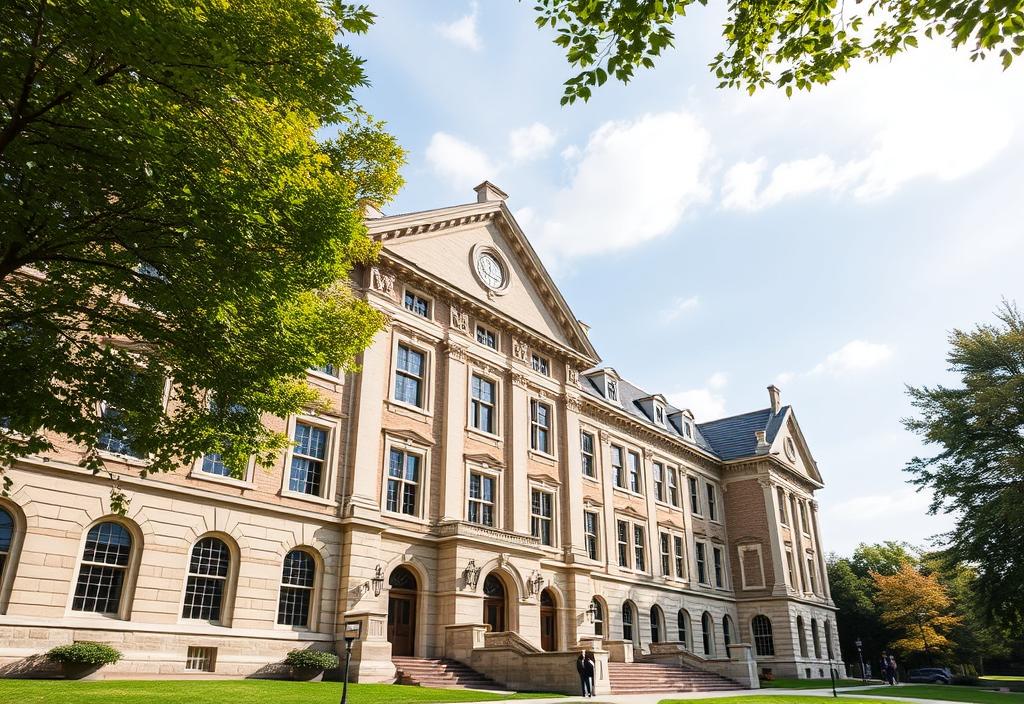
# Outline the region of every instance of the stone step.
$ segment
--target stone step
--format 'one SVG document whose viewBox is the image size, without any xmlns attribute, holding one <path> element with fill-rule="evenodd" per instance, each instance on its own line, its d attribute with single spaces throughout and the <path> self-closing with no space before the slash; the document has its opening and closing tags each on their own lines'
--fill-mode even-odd
<svg viewBox="0 0 1024 704">
<path fill-rule="evenodd" d="M 433 658 L 394 657 L 392 660 L 396 668 L 396 681 L 400 684 L 448 689 L 465 689 L 502 690 L 502 686 L 462 663 L 452 660 Z"/>
<path fill-rule="evenodd" d="M 609 663 L 609 678 L 613 694 L 721 691 L 738 688 L 735 683 L 717 674 L 692 668 L 655 663 Z"/>
</svg>

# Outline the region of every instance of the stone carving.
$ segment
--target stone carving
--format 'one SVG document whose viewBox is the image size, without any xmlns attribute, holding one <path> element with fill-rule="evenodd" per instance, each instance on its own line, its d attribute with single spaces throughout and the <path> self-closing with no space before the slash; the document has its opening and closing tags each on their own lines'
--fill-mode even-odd
<svg viewBox="0 0 1024 704">
<path fill-rule="evenodd" d="M 512 342 L 512 347 L 513 357 L 518 360 L 524 362 L 529 362 L 529 347 L 525 342 L 517 338 L 513 337 Z"/>
<path fill-rule="evenodd" d="M 466 362 L 468 349 L 451 340 L 445 341 L 445 349 L 450 359 L 462 362 Z"/>
<path fill-rule="evenodd" d="M 642 452 L 644 460 L 649 462 L 653 459 L 654 453 L 650 448 L 643 448 Z"/>
<path fill-rule="evenodd" d="M 450 326 L 464 333 L 469 333 L 469 314 L 452 305 L 450 307 Z"/>
<path fill-rule="evenodd" d="M 566 365 L 566 384 L 570 386 L 579 386 L 580 378 L 579 370 L 569 365 Z"/>
<path fill-rule="evenodd" d="M 566 394 L 564 398 L 566 409 L 571 412 L 578 413 L 582 412 L 582 400 L 579 396 Z"/>
<path fill-rule="evenodd" d="M 606 448 L 611 446 L 611 437 L 605 430 L 599 430 L 599 437 L 601 445 Z"/>
<path fill-rule="evenodd" d="M 529 384 L 529 378 L 526 374 L 519 372 L 512 371 L 511 376 L 511 380 L 514 385 L 521 388 L 528 388 Z"/>
<path fill-rule="evenodd" d="M 370 287 L 390 297 L 394 297 L 396 276 L 386 273 L 377 267 L 372 267 L 370 271 Z"/>
</svg>

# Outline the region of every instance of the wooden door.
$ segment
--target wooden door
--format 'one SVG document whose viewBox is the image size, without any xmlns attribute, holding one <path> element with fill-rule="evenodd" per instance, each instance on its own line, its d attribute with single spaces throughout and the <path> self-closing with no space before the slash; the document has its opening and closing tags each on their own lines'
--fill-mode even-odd
<svg viewBox="0 0 1024 704">
<path fill-rule="evenodd" d="M 392 643 L 392 656 L 414 656 L 414 648 L 416 605 L 415 595 L 395 594 L 393 591 L 389 598 L 388 619 L 388 640 Z"/>
<path fill-rule="evenodd" d="M 541 595 L 540 606 L 541 647 L 543 651 L 552 652 L 557 649 L 556 624 L 556 613 L 554 601 L 546 588 Z"/>
</svg>

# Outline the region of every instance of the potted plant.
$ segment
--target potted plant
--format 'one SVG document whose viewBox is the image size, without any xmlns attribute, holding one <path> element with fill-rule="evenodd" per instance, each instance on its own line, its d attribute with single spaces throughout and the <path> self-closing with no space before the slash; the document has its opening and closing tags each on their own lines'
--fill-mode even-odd
<svg viewBox="0 0 1024 704">
<path fill-rule="evenodd" d="M 71 644 L 54 647 L 46 654 L 50 660 L 60 663 L 65 679 L 80 679 L 95 672 L 104 665 L 116 663 L 122 658 L 121 653 L 113 647 L 100 643 L 85 641 L 78 641 Z"/>
<path fill-rule="evenodd" d="M 308 649 L 306 650 L 293 650 L 288 653 L 285 660 L 286 664 L 290 666 L 292 670 L 293 679 L 300 681 L 321 681 L 325 670 L 337 669 L 339 662 L 337 655 L 329 652 Z"/>
</svg>

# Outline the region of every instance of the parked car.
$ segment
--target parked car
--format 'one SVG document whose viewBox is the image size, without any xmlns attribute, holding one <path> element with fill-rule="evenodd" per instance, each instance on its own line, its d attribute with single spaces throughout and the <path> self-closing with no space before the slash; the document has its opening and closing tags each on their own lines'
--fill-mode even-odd
<svg viewBox="0 0 1024 704">
<path fill-rule="evenodd" d="M 908 678 L 909 682 L 937 684 L 950 684 L 953 678 L 952 672 L 947 668 L 919 668 L 910 670 Z"/>
</svg>

